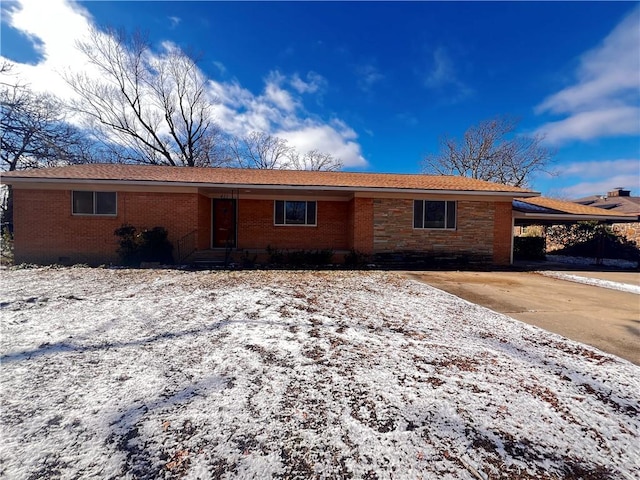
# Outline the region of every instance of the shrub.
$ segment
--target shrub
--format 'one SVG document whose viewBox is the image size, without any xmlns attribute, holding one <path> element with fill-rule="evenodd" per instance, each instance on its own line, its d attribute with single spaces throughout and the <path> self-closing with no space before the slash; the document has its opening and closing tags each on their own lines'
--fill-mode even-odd
<svg viewBox="0 0 640 480">
<path fill-rule="evenodd" d="M 168 231 L 162 227 L 153 227 L 155 228 L 143 230 L 140 234 L 141 241 L 139 245 L 140 260 L 144 262 L 159 262 L 163 264 L 169 264 L 173 262 L 172 252 L 174 247 L 168 240 Z"/>
<path fill-rule="evenodd" d="M 370 262 L 369 256 L 352 248 L 344 258 L 344 262 L 345 266 L 354 267 L 362 267 Z"/>
<path fill-rule="evenodd" d="M 269 256 L 269 263 L 277 265 L 302 266 L 313 266 L 326 265 L 331 263 L 334 253 L 332 249 L 304 250 L 280 250 L 267 246 L 267 252 Z"/>
<path fill-rule="evenodd" d="M 162 227 L 155 227 L 151 229 L 144 229 L 138 233 L 137 228 L 131 225 L 125 224 L 114 231 L 115 236 L 120 237 L 119 244 L 117 251 L 123 265 L 132 266 L 139 266 L 141 262 L 156 262 L 168 264 L 173 262 L 172 252 L 173 248 L 172 244 L 168 240 L 168 233 L 166 229 Z"/>
<path fill-rule="evenodd" d="M 285 252 L 276 248 L 272 248 L 269 244 L 266 249 L 269 257 L 268 263 L 273 264 L 278 264 L 276 265 L 284 264 L 286 260 Z"/>
<path fill-rule="evenodd" d="M 585 257 L 619 259 L 638 261 L 640 257 L 640 250 L 637 245 L 612 229 L 610 225 L 602 224 L 591 220 L 591 222 L 580 222 L 576 224 L 567 226 L 555 226 L 548 230 L 548 238 L 551 242 L 563 245 L 561 249 L 554 251 L 554 254 L 561 255 Z"/>
<path fill-rule="evenodd" d="M 132 266 L 140 265 L 140 258 L 138 246 L 139 241 L 136 233 L 137 229 L 133 225 L 123 224 L 122 226 L 114 231 L 114 235 L 120 237 L 119 244 L 117 251 L 123 265 Z"/>
<path fill-rule="evenodd" d="M 523 237 L 514 237 L 514 258 L 525 260 L 545 260 L 545 237 L 525 236 Z"/>
<path fill-rule="evenodd" d="M 0 257 L 3 263 L 12 264 L 14 259 L 13 250 L 13 236 L 9 228 L 7 227 L 2 229 L 2 233 L 0 237 Z"/>
</svg>

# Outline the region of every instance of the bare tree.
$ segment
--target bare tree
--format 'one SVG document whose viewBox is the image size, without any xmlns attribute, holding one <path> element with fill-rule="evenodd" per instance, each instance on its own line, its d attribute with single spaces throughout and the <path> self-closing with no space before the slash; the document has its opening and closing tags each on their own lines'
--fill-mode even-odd
<svg viewBox="0 0 640 480">
<path fill-rule="evenodd" d="M 51 95 L 34 93 L 28 86 L 22 84 L 17 80 L 4 77 L 0 83 L 0 170 L 10 171 L 69 164 L 91 162 L 96 153 L 92 143 L 80 129 L 68 123 L 62 103 Z M 11 188 L 3 187 L 2 198 L 0 204 L 3 222 L 11 223 Z M 7 64 L 1 64 L 0 73 L 10 74 L 11 67 Z"/>
<path fill-rule="evenodd" d="M 342 161 L 334 157 L 330 154 L 321 152 L 317 150 L 311 150 L 303 154 L 302 154 L 294 150 L 289 155 L 287 168 L 291 169 L 300 170 L 329 171 L 338 171 L 342 169 L 343 165 Z"/>
<path fill-rule="evenodd" d="M 161 54 L 157 55 L 152 52 L 147 41 L 138 34 L 130 35 L 112 30 L 105 33 L 93 28 L 88 41 L 79 43 L 78 48 L 100 75 L 68 74 L 66 80 L 80 98 L 72 106 L 100 136 L 117 161 L 184 166 L 214 166 L 222 160 L 218 152 L 220 131 L 212 120 L 212 107 L 214 100 L 208 94 L 205 79 L 192 59 L 175 46 L 170 46 Z"/>
<path fill-rule="evenodd" d="M 7 171 L 86 162 L 91 160 L 91 144 L 80 130 L 67 122 L 62 103 L 53 96 L 36 94 L 26 87 L 17 85 L 0 88 L 0 153 L 1 169 Z"/>
<path fill-rule="evenodd" d="M 424 172 L 446 175 L 459 175 L 516 186 L 526 186 L 534 172 L 547 171 L 554 153 L 542 145 L 543 136 L 530 136 L 514 135 L 518 122 L 505 116 L 483 121 L 479 125 L 471 127 L 466 131 L 462 139 L 458 140 L 446 136 L 440 140 L 440 153 L 433 155 L 429 155 L 424 159 L 423 168 Z"/>
<path fill-rule="evenodd" d="M 232 137 L 229 142 L 229 148 L 231 156 L 237 165 L 243 168 L 270 169 L 277 169 L 286 168 L 290 155 L 293 150 L 284 139 L 268 134 L 265 132 L 255 131 L 243 137 Z"/>
</svg>

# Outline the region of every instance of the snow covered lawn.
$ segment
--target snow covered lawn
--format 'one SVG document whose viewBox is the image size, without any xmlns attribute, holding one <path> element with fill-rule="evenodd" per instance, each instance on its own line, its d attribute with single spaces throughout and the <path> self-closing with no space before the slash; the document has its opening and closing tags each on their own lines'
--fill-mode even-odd
<svg viewBox="0 0 640 480">
<path fill-rule="evenodd" d="M 623 360 L 519 322 L 394 273 L 366 272 L 189 272 L 162 270 L 40 269 L 2 271 L 1 316 L 2 325 L 0 477 L 15 479 L 46 478 L 272 478 L 283 479 L 324 478 L 386 479 L 425 478 L 612 479 L 640 477 L 640 368 Z"/>
</svg>

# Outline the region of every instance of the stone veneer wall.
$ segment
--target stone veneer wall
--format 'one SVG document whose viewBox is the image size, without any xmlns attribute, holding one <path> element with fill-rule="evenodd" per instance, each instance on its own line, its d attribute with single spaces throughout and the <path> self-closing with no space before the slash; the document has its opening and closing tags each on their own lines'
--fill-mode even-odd
<svg viewBox="0 0 640 480">
<path fill-rule="evenodd" d="M 413 229 L 413 199 L 374 199 L 374 236 L 373 243 L 374 253 L 412 252 L 422 252 L 428 255 L 440 256 L 453 255 L 465 255 L 472 259 L 490 262 L 494 261 L 494 220 L 496 208 L 494 202 L 472 201 L 457 201 L 457 230 Z"/>
</svg>

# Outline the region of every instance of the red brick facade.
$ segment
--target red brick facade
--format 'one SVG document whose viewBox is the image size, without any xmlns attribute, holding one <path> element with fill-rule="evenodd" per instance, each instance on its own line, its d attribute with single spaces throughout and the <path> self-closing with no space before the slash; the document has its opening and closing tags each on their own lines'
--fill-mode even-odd
<svg viewBox="0 0 640 480">
<path fill-rule="evenodd" d="M 238 203 L 238 249 L 264 249 L 269 247 L 276 249 L 322 249 L 345 250 L 349 248 L 348 237 L 348 209 L 349 203 L 345 201 L 317 201 L 316 219 L 317 226 L 287 225 L 274 225 L 274 200 L 257 200 L 241 199 Z"/>
<path fill-rule="evenodd" d="M 72 215 L 71 206 L 71 190 L 32 190 L 14 189 L 14 257 L 16 263 L 28 262 L 37 263 L 106 263 L 117 260 L 117 238 L 113 231 L 125 223 L 141 228 L 165 227 L 169 233 L 169 239 L 175 247 L 178 239 L 198 227 L 199 204 L 204 205 L 209 200 L 197 194 L 178 193 L 122 192 L 117 193 L 117 216 Z"/>
<path fill-rule="evenodd" d="M 237 199 L 237 250 L 263 250 L 269 246 L 276 249 L 331 249 L 335 251 L 355 250 L 365 254 L 411 251 L 444 256 L 454 254 L 467 255 L 497 264 L 509 264 L 511 249 L 511 202 L 457 200 L 457 228 L 453 230 L 417 229 L 413 227 L 413 199 L 383 198 L 365 198 L 356 196 L 348 200 L 317 200 L 317 226 L 274 226 L 274 199 Z M 14 192 L 15 261 L 39 263 L 106 263 L 117 260 L 115 229 L 126 223 L 139 228 L 161 226 L 168 230 L 170 240 L 176 248 L 178 239 L 197 229 L 197 249 L 205 250 L 211 247 L 211 197 L 195 193 L 136 192 L 120 191 L 117 195 L 117 216 L 71 215 L 71 190 L 33 190 L 16 188 Z"/>
</svg>

